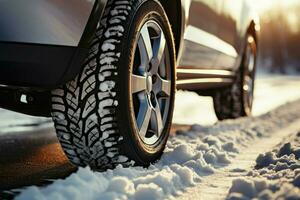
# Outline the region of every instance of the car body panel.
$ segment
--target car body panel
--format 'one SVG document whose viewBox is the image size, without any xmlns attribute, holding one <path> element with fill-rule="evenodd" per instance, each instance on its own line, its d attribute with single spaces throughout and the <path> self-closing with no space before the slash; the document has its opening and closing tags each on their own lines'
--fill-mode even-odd
<svg viewBox="0 0 300 200">
<path fill-rule="evenodd" d="M 183 67 L 216 69 L 231 70 L 235 71 L 241 57 L 245 40 L 245 35 L 252 21 L 257 24 L 257 17 L 249 5 L 248 0 L 181 0 L 184 10 L 184 39 L 181 44 L 181 57 L 178 58 L 178 64 L 179 68 Z"/>
<path fill-rule="evenodd" d="M 0 25 L 1 29 L 0 34 L 0 42 L 8 42 L 27 43 L 66 46 L 78 46 L 92 11 L 95 1 L 96 0 L 28 0 L 24 1 L 16 0 L 0 0 L 0 14 L 1 12 Z"/>
<path fill-rule="evenodd" d="M 221 28 L 218 34 L 219 38 L 232 46 L 235 50 L 237 54 L 236 56 L 233 56 L 220 52 L 216 65 L 221 66 L 225 69 L 231 69 L 236 71 L 240 64 L 244 49 L 246 40 L 247 33 L 251 25 L 255 25 L 255 36 L 256 38 L 259 31 L 259 20 L 257 15 L 252 8 L 250 2 L 248 1 L 225 0 L 221 0 L 223 1 L 222 10 L 219 27 Z"/>
<path fill-rule="evenodd" d="M 200 90 L 212 89 L 228 85 L 233 82 L 235 76 L 227 76 L 228 72 L 236 72 L 240 66 L 242 59 L 247 34 L 251 25 L 254 25 L 254 32 L 250 32 L 256 38 L 259 31 L 259 22 L 258 17 L 251 7 L 248 0 L 181 0 L 183 11 L 183 32 L 184 37 L 181 41 L 181 50 L 177 61 L 178 65 L 178 89 Z M 219 72 L 216 74 L 216 69 Z"/>
<path fill-rule="evenodd" d="M 212 0 L 208 1 L 200 0 L 184 0 L 185 10 L 185 22 L 184 24 L 185 28 L 183 36 L 182 49 L 182 56 L 179 61 L 178 65 L 188 67 L 186 66 L 195 67 L 210 68 L 214 67 L 214 62 L 219 52 L 214 48 L 214 45 L 212 41 L 218 33 L 218 26 L 220 15 L 220 5 L 219 0 Z"/>
</svg>

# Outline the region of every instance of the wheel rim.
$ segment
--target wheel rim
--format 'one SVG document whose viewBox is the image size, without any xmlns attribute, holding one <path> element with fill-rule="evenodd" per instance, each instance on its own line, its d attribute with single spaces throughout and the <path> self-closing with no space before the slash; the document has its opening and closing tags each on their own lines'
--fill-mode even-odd
<svg viewBox="0 0 300 200">
<path fill-rule="evenodd" d="M 243 84 L 243 96 L 244 106 L 245 110 L 248 115 L 251 113 L 253 102 L 254 90 L 254 86 L 255 66 L 255 58 L 256 60 L 255 53 L 253 47 L 254 39 L 251 37 L 249 37 L 248 40 L 248 44 L 246 53 L 246 57 L 244 69 Z"/>
<path fill-rule="evenodd" d="M 165 36 L 159 24 L 152 20 L 148 20 L 142 27 L 139 34 L 135 52 L 133 69 L 131 73 L 131 84 L 130 88 L 133 102 L 135 121 L 140 139 L 147 145 L 152 145 L 159 141 L 162 136 L 164 128 L 166 124 L 170 108 L 171 90 L 172 85 L 171 78 L 171 68 L 170 59 Z"/>
</svg>

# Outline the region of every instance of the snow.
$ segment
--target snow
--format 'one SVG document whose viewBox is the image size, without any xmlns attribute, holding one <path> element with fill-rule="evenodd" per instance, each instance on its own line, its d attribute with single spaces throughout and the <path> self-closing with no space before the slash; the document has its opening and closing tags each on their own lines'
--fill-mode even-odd
<svg viewBox="0 0 300 200">
<path fill-rule="evenodd" d="M 105 81 L 101 83 L 100 86 L 100 90 L 103 92 L 109 91 L 109 92 L 114 88 L 115 84 L 115 82 L 113 81 Z"/>
<path fill-rule="evenodd" d="M 0 119 L 0 126 L 1 130 L 0 135 L 4 134 L 8 134 L 11 132 L 15 132 L 30 130 L 37 127 L 38 126 L 53 126 L 52 124 L 52 120 L 48 118 L 43 118 L 33 117 L 26 115 L 2 109 L 0 109 L 0 114 L 1 112 Z"/>
<path fill-rule="evenodd" d="M 161 199 L 163 196 L 163 192 L 161 188 L 160 188 L 156 185 L 152 183 L 151 183 L 148 185 L 142 184 L 137 187 L 137 191 L 135 195 L 135 199 L 138 200 L 152 200 Z"/>
<path fill-rule="evenodd" d="M 111 51 L 115 50 L 115 45 L 111 43 L 104 43 L 101 48 L 103 52 L 104 51 L 105 52 L 106 51 L 113 50 Z"/>
<path fill-rule="evenodd" d="M 118 26 L 114 26 L 109 28 L 108 29 L 105 33 L 105 37 L 108 38 L 112 36 L 118 35 L 117 36 L 119 37 L 123 35 L 122 32 L 123 34 L 124 30 L 123 26 L 119 25 L 116 25 Z"/>
<path fill-rule="evenodd" d="M 227 199 L 251 199 L 255 198 L 260 199 L 300 199 L 300 133 L 293 135 L 289 142 L 283 144 L 273 151 L 269 152 L 259 155 L 256 161 L 256 165 L 254 169 L 248 173 L 248 177 L 238 179 L 234 180 Z"/>
<path fill-rule="evenodd" d="M 176 97 L 175 100 L 175 109 L 174 113 L 173 122 L 179 124 L 193 124 L 210 125 L 214 124 L 217 120 L 215 113 L 214 114 L 213 102 L 211 97 L 202 97 L 195 93 L 186 91 L 177 91 Z"/>
<path fill-rule="evenodd" d="M 300 98 L 300 76 L 293 76 L 285 75 L 287 76 L 277 75 L 263 74 L 259 74 L 257 80 L 255 88 L 255 93 L 253 109 L 253 115 L 256 116 L 262 115 L 275 108 L 286 103 L 294 101 Z M 176 95 L 175 110 L 173 122 L 179 124 L 191 124 L 211 125 L 217 122 L 217 119 L 215 115 L 213 106 L 213 102 L 211 97 L 203 97 L 199 96 L 195 93 L 186 91 L 178 91 Z"/>
<path fill-rule="evenodd" d="M 300 111 L 299 102 L 294 102 L 265 115 L 255 118 L 248 118 L 219 122 L 213 126 L 209 126 L 193 125 L 189 131 L 179 131 L 176 136 L 170 138 L 165 151 L 160 161 L 146 169 L 141 167 L 124 168 L 120 166 L 116 169 L 100 173 L 91 171 L 89 168 L 81 168 L 76 172 L 64 180 L 59 180 L 44 188 L 39 188 L 34 186 L 30 187 L 23 191 L 16 199 L 56 199 L 60 200 L 67 199 L 133 199 L 160 199 L 173 198 L 185 191 L 188 188 L 196 185 L 201 182 L 204 177 L 214 173 L 221 167 L 230 164 L 231 160 L 237 155 L 242 147 L 248 144 L 256 138 L 267 137 L 276 130 L 287 125 L 295 120 L 300 118 Z M 250 188 L 252 188 L 248 195 L 253 196 L 261 189 L 263 183 L 259 182 L 243 183 L 246 192 Z M 232 190 L 235 196 L 237 190 Z M 240 185 L 243 180 L 235 184 Z"/>
</svg>

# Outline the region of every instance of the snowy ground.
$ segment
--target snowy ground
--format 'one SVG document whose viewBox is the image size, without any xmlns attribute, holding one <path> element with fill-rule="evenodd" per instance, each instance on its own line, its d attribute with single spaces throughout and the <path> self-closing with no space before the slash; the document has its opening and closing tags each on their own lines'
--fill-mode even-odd
<svg viewBox="0 0 300 200">
<path fill-rule="evenodd" d="M 254 198 L 267 200 L 278 199 L 300 199 L 300 131 L 296 134 L 294 134 L 272 151 L 259 155 L 256 161 L 256 167 L 248 173 L 246 177 L 234 180 L 227 199 L 230 200 L 241 200 L 252 199 Z"/>
<path fill-rule="evenodd" d="M 286 76 L 274 75 L 260 74 L 257 79 L 255 91 L 255 98 L 253 112 L 254 116 L 258 116 L 267 112 L 275 108 L 288 102 L 290 102 L 300 98 L 300 76 Z M 174 117 L 174 123 L 183 124 L 192 124 L 211 125 L 215 123 L 217 119 L 213 111 L 213 103 L 211 97 L 201 97 L 194 93 L 183 91 L 179 91 L 177 92 Z"/>
<path fill-rule="evenodd" d="M 66 199 L 125 199 L 140 200 L 161 199 L 208 199 L 209 195 L 211 199 L 226 198 L 228 190 L 231 186 L 231 181 L 221 181 L 223 180 L 234 180 L 230 173 L 250 171 L 252 163 L 250 157 L 255 159 L 259 153 L 264 153 L 268 147 L 272 148 L 286 136 L 295 133 L 293 129 L 300 130 L 300 101 L 288 104 L 267 114 L 261 115 L 280 105 L 300 98 L 299 88 L 300 84 L 300 79 L 296 77 L 260 77 L 257 85 L 255 106 L 254 110 L 256 117 L 222 122 L 217 122 L 213 113 L 211 99 L 200 97 L 188 92 L 178 92 L 176 106 L 175 123 L 194 124 L 189 131 L 179 131 L 175 136 L 170 138 L 165 153 L 159 162 L 147 169 L 137 167 L 128 169 L 120 168 L 102 173 L 94 173 L 88 168 L 82 168 L 64 180 L 59 180 L 44 188 L 30 187 L 23 191 L 16 199 L 55 199 L 59 200 Z M 242 198 L 248 194 L 238 187 L 246 179 L 240 178 L 234 182 L 231 192 L 227 197 L 234 199 L 232 195 L 238 196 Z M 204 188 L 223 192 L 214 197 L 213 192 L 203 191 Z M 253 177 L 258 173 L 259 169 L 253 172 Z M 240 162 L 244 158 L 248 159 L 244 162 Z M 223 188 L 218 188 L 219 183 Z M 249 181 L 252 185 L 256 183 Z M 257 191 L 252 197 L 256 195 Z"/>
</svg>

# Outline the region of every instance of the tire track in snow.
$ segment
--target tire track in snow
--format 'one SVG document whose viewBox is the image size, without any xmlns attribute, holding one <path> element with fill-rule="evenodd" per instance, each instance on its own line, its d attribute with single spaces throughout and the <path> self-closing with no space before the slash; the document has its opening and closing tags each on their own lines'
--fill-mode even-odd
<svg viewBox="0 0 300 200">
<path fill-rule="evenodd" d="M 240 150 L 241 152 L 237 157 L 231 160 L 231 164 L 219 170 L 214 174 L 210 176 L 203 178 L 201 183 L 197 185 L 197 187 L 190 188 L 182 195 L 175 199 L 182 200 L 197 199 L 210 200 L 225 199 L 228 194 L 229 190 L 232 185 L 232 181 L 238 178 L 242 178 L 246 176 L 249 170 L 255 166 L 257 157 L 260 154 L 273 150 L 275 146 L 281 143 L 284 138 L 289 137 L 296 133 L 300 130 L 300 118 L 294 122 L 286 127 L 278 130 L 270 136 L 262 139 L 258 138 L 254 140 L 246 147 Z"/>
</svg>

